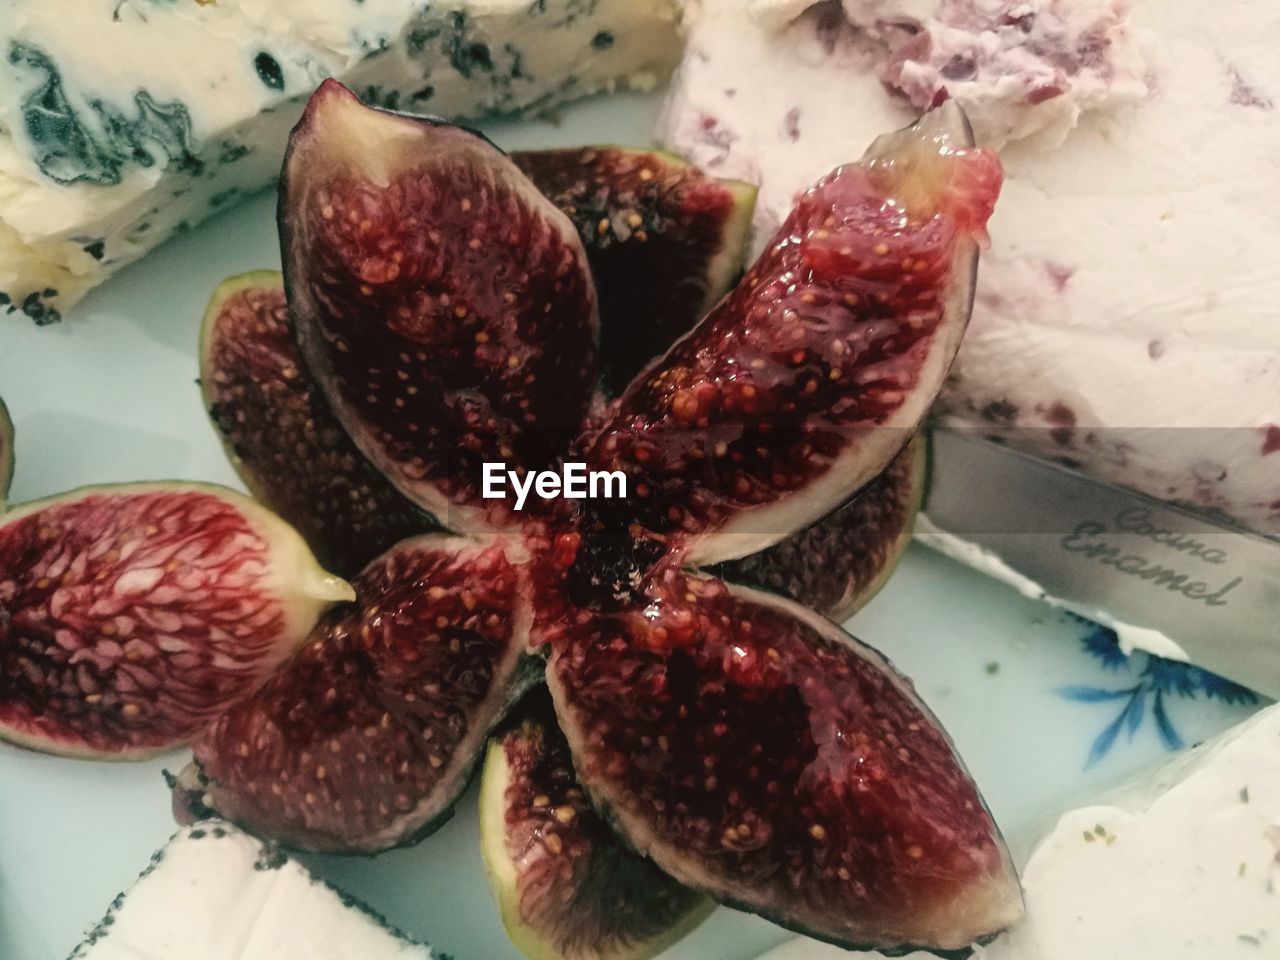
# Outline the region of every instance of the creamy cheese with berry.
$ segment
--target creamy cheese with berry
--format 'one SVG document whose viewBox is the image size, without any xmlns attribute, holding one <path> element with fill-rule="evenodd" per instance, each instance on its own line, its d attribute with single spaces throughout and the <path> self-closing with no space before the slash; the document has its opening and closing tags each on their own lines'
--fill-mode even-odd
<svg viewBox="0 0 1280 960">
<path fill-rule="evenodd" d="M 1245 960 L 1275 956 L 1280 949 L 1280 715 L 1280 706 L 1272 706 L 1216 739 L 1183 754 L 1153 774 L 1119 791 L 1108 802 L 1066 812 L 1034 849 L 1022 873 L 1027 909 L 1023 921 L 974 955 L 985 960 L 1125 960 L 1148 957 L 1163 960 Z M 832 960 L 857 956 L 802 938 L 768 954 L 768 960 Z"/>
<path fill-rule="evenodd" d="M 1225 514 L 1264 532 L 1280 534 L 1280 237 L 1269 224 L 1280 203 L 1280 19 L 1266 0 L 1158 2 L 1064 4 L 1055 0 L 851 0 L 814 5 L 794 0 L 694 0 L 688 9 L 689 45 L 663 117 L 660 139 L 717 174 L 761 182 L 758 234 L 766 237 L 800 189 L 835 165 L 857 157 L 878 132 L 910 122 L 921 99 L 944 88 L 974 112 L 980 132 L 1000 143 L 1008 179 L 990 229 L 993 245 L 982 261 L 973 320 L 940 410 L 961 422 L 1006 432 L 1012 442 L 1162 498 Z M 982 52 L 951 81 L 951 55 L 960 49 Z M 1060 92 L 1044 100 L 1039 80 L 1054 71 Z M 993 15 L 1029 24 L 987 29 Z M 903 24 L 930 43 L 902 41 Z"/>
<path fill-rule="evenodd" d="M 318 880 L 287 856 L 225 822 L 210 820 L 182 829 L 152 859 L 151 864 L 131 889 L 117 897 L 106 916 L 72 954 L 72 960 L 324 960 L 428 960 L 435 956 L 427 946 L 409 941 L 372 912 Z"/>
<path fill-rule="evenodd" d="M 12 0 L 0 10 L 0 306 L 43 323 L 55 319 L 90 288 L 161 242 L 265 185 L 277 174 L 285 141 L 309 93 L 326 77 L 338 77 L 369 102 L 395 109 L 467 118 L 533 113 L 579 96 L 620 86 L 648 88 L 667 76 L 680 50 L 677 0 L 222 0 Z"/>
<path fill-rule="evenodd" d="M 997 148 L 1010 141 L 1038 135 L 1046 145 L 1059 144 L 1087 111 L 1137 101 L 1149 92 L 1144 61 L 1126 23 L 1127 0 L 844 0 L 842 8 L 850 25 L 884 47 L 886 55 L 878 70 L 882 81 L 921 111 L 948 97 L 962 103 L 981 142 Z M 811 0 L 753 0 L 753 11 L 765 26 L 783 27 L 815 3 Z"/>
</svg>

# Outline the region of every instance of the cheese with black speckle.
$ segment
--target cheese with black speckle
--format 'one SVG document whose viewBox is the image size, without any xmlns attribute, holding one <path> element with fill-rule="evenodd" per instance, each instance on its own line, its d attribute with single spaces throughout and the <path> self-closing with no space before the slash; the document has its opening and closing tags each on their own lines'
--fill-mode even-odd
<svg viewBox="0 0 1280 960">
<path fill-rule="evenodd" d="M 118 896 L 105 917 L 73 953 L 71 960 L 432 960 L 434 954 L 428 946 L 410 941 L 374 913 L 310 875 L 307 870 L 278 851 L 229 824 L 212 819 L 182 829 L 152 859 L 152 863 L 130 890 Z"/>
</svg>

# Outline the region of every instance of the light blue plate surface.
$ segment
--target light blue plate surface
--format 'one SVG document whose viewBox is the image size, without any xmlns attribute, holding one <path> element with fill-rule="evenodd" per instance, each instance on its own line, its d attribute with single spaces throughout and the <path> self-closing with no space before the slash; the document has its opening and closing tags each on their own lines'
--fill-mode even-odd
<svg viewBox="0 0 1280 960">
<path fill-rule="evenodd" d="M 952 734 L 1015 848 L 1024 847 L 1047 819 L 1160 757 L 1173 745 L 1195 742 L 1241 719 L 1259 706 L 1247 692 L 1185 667 L 1139 657 L 1126 662 L 1107 632 L 1062 615 L 917 546 L 884 592 L 850 623 L 856 635 L 887 653 L 911 677 Z M 218 280 L 235 272 L 278 264 L 272 198 L 265 195 L 164 247 L 99 290 L 61 326 L 37 329 L 22 318 L 0 317 L 0 394 L 8 403 L 18 431 L 15 503 L 89 483 L 160 478 L 200 479 L 238 485 L 203 414 L 196 383 L 196 333 L 207 297 Z M 184 753 L 133 766 L 61 760 L 0 745 L 0 960 L 54 960 L 65 955 L 174 830 L 160 770 L 184 765 Z M 417 847 L 372 858 L 311 857 L 307 861 L 333 883 L 365 900 L 405 930 L 464 960 L 515 958 L 487 892 L 477 843 L 474 790 L 447 826 Z M 646 143 L 656 107 L 654 98 L 616 98 L 565 111 L 561 122 L 487 128 L 499 145 L 516 148 L 592 142 Z M 784 940 L 786 932 L 757 919 L 723 909 L 667 955 L 672 958 L 747 958 Z"/>
</svg>

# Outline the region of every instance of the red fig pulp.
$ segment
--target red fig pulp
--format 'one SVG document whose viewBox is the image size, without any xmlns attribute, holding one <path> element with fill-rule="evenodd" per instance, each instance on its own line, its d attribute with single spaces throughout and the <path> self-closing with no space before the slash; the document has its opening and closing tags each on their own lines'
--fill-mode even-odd
<svg viewBox="0 0 1280 960">
<path fill-rule="evenodd" d="M 997 829 L 943 730 L 909 685 L 883 657 L 798 605 L 774 596 L 664 570 L 646 588 L 646 604 L 609 615 L 581 615 L 555 642 L 547 677 L 580 780 L 633 846 L 674 878 L 730 904 L 760 912 L 779 923 L 843 945 L 896 949 L 911 945 L 956 950 L 1005 928 L 1022 912 L 1017 879 Z"/>
<path fill-rule="evenodd" d="M 788 597 L 838 623 L 846 620 L 872 598 L 887 581 L 910 542 L 913 524 L 925 487 L 926 442 L 918 435 L 888 466 L 882 474 L 855 495 L 853 499 L 823 519 L 758 553 L 719 565 L 713 572 L 731 582 L 761 588 Z"/>
<path fill-rule="evenodd" d="M 194 484 L 137 484 L 94 488 L 14 508 L 0 519 L 0 736 L 48 752 L 119 759 L 139 758 L 189 741 L 232 704 L 250 695 L 304 638 L 326 605 L 352 595 L 346 583 L 321 571 L 297 533 L 255 503 L 226 489 Z"/>
<path fill-rule="evenodd" d="M 567 449 L 589 407 L 597 377 L 598 315 L 586 258 L 575 228 L 498 149 L 477 134 L 452 125 L 371 109 L 333 80 L 318 89 L 291 137 L 283 173 L 280 222 L 286 289 L 303 359 L 356 444 L 395 486 L 450 528 L 462 532 L 493 530 L 511 523 L 505 500 L 482 500 L 482 463 L 495 461 L 521 472 L 551 468 Z"/>
<path fill-rule="evenodd" d="M 486 758 L 481 789 L 481 840 L 491 887 L 512 941 L 532 960 L 641 960 L 661 952 L 697 925 L 713 907 L 711 901 L 671 880 L 646 858 L 626 848 L 590 804 L 575 776 L 568 746 L 556 723 L 548 695 L 541 689 L 529 694 L 509 728 L 493 739 Z"/>
<path fill-rule="evenodd" d="M 687 563 L 704 564 L 754 553 L 821 518 L 880 473 L 911 436 L 939 389 L 961 339 L 970 312 L 977 245 L 999 189 L 1001 165 L 993 154 L 972 148 L 962 111 L 946 104 L 906 130 L 879 140 L 861 163 L 839 168 L 807 191 L 744 280 L 700 324 L 630 386 L 590 446 L 587 459 L 593 469 L 621 470 L 630 480 L 625 519 L 605 508 L 601 527 L 627 526 L 684 552 Z"/>
<path fill-rule="evenodd" d="M 487 734 L 517 694 L 531 617 L 520 547 L 504 539 L 476 542 L 436 534 L 405 541 L 369 565 L 356 580 L 357 601 L 333 610 L 294 657 L 253 696 L 226 712 L 194 746 L 199 777 L 188 771 L 178 780 L 189 806 L 213 810 L 255 832 L 301 849 L 373 852 L 416 840 L 446 818 L 474 767 Z"/>
<path fill-rule="evenodd" d="M 614 147 L 588 147 L 513 153 L 512 159 L 576 226 L 587 254 L 601 305 L 601 377 L 610 396 L 621 392 L 640 369 L 693 327 L 730 288 L 742 271 L 757 189 L 743 182 L 714 179 L 671 154 Z"/>
<path fill-rule="evenodd" d="M 355 574 L 369 561 L 399 541 L 432 528 L 431 519 L 402 496 L 353 444 L 302 364 L 288 322 L 281 274 L 261 270 L 225 280 L 213 294 L 205 317 L 201 339 L 201 383 L 206 406 L 234 467 L 254 496 L 298 529 L 325 565 L 345 575 Z"/>
</svg>

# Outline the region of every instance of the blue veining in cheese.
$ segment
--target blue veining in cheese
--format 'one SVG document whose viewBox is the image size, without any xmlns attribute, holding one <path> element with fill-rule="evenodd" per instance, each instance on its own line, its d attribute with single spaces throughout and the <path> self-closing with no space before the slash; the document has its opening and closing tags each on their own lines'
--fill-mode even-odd
<svg viewBox="0 0 1280 960">
<path fill-rule="evenodd" d="M 12 0 L 0 7 L 0 306 L 42 322 L 53 320 L 95 284 L 162 241 L 271 181 L 278 171 L 285 140 L 309 93 L 324 77 L 337 76 L 367 100 L 388 108 L 459 118 L 526 114 L 615 86 L 650 87 L 668 74 L 680 52 L 679 3 L 675 0 L 226 0 L 211 5 L 188 0 Z"/>
</svg>

